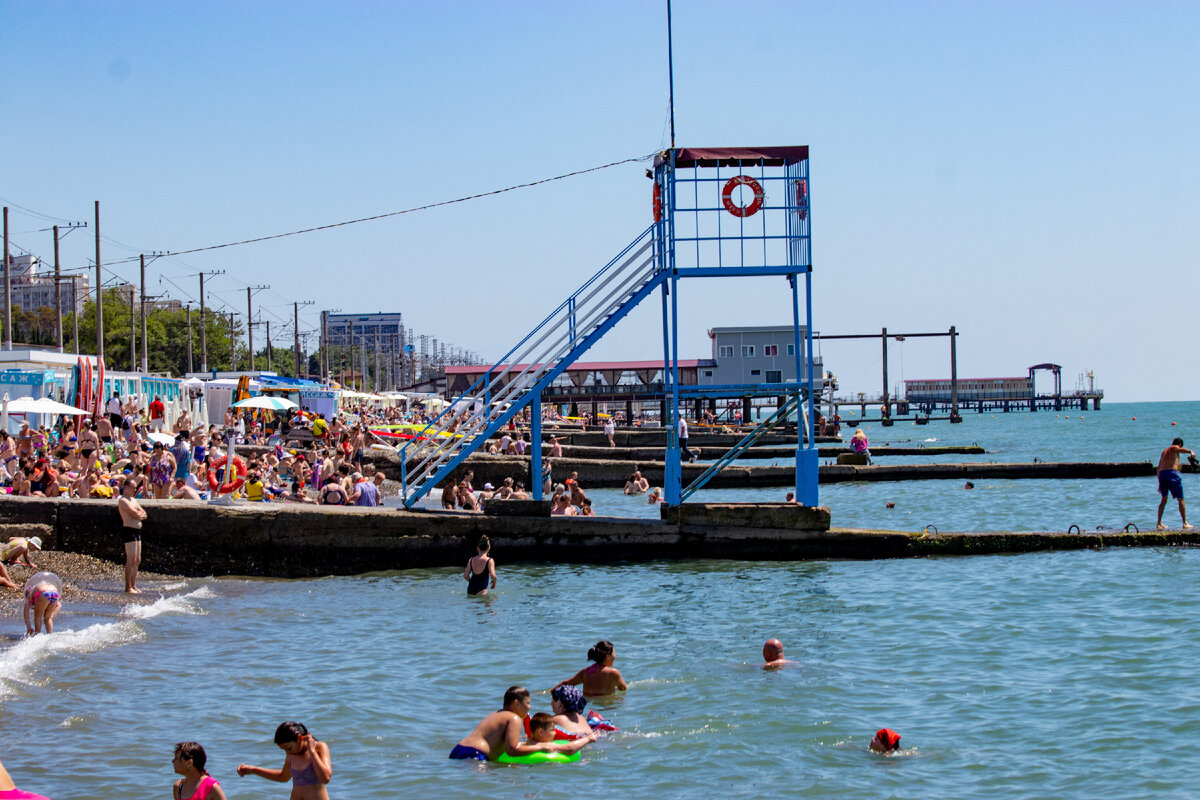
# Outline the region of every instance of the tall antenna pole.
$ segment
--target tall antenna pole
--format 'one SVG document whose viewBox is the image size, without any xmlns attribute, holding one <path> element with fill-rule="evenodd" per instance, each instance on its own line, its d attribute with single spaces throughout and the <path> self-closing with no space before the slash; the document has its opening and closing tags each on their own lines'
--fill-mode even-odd
<svg viewBox="0 0 1200 800">
<path fill-rule="evenodd" d="M 100 210 L 99 202 L 97 199 L 94 203 L 95 227 L 95 238 L 94 236 L 96 278 L 95 289 L 96 305 L 95 309 L 96 315 L 96 351 L 97 357 L 102 358 L 104 354 L 103 292 L 102 287 L 101 263 L 100 228 L 99 220 Z"/>
<path fill-rule="evenodd" d="M 668 36 L 669 83 L 669 101 L 670 123 L 670 137 L 671 149 L 675 149 L 675 121 L 673 91 L 673 51 L 672 32 L 671 9 L 671 1 L 667 0 Z"/>
<path fill-rule="evenodd" d="M 5 285 L 4 290 L 4 304 L 5 312 L 3 350 L 11 351 L 13 338 L 11 327 L 12 323 L 11 310 L 11 284 L 9 246 L 9 231 L 8 208 L 6 205 L 3 209 L 3 273 Z"/>
<path fill-rule="evenodd" d="M 148 374 L 148 356 L 146 306 L 145 281 L 145 254 L 139 256 L 140 270 L 140 311 L 142 344 L 141 353 L 141 371 Z"/>
<path fill-rule="evenodd" d="M 57 320 L 57 352 L 63 353 L 62 311 L 61 298 L 61 273 L 59 243 L 59 227 L 55 225 L 53 229 L 54 275 L 54 298 Z"/>
<path fill-rule="evenodd" d="M 192 312 L 190 302 L 186 308 L 186 314 L 188 335 L 187 356 L 187 369 L 188 373 L 193 372 L 193 348 L 192 325 Z"/>
</svg>

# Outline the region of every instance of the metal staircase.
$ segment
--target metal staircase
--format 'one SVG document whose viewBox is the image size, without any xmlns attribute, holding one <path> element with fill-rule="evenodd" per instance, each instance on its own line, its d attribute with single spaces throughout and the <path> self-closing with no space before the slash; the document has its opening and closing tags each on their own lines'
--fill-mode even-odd
<svg viewBox="0 0 1200 800">
<path fill-rule="evenodd" d="M 693 494 L 700 489 L 715 475 L 738 458 L 740 454 L 752 447 L 763 435 L 771 431 L 779 424 L 787 421 L 791 414 L 800 408 L 800 393 L 789 395 L 784 403 L 772 414 L 758 424 L 755 428 L 710 466 L 699 476 L 681 491 L 681 502 L 685 501 Z"/>
<path fill-rule="evenodd" d="M 414 438 L 401 449 L 401 498 L 409 509 L 526 406 L 541 397 L 542 391 L 620 320 L 664 281 L 668 273 L 656 248 L 653 224 L 568 298 Z M 469 410 L 465 416 L 457 410 L 465 405 Z"/>
</svg>

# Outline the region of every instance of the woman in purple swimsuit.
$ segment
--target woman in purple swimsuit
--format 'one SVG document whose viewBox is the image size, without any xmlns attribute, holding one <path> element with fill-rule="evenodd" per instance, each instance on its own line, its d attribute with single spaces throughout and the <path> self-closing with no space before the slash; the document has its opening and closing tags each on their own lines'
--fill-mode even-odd
<svg viewBox="0 0 1200 800">
<path fill-rule="evenodd" d="M 237 767 L 238 776 L 252 774 L 277 782 L 294 782 L 289 800 L 329 800 L 326 786 L 332 777 L 332 764 L 328 745 L 309 734 L 305 726 L 297 722 L 284 722 L 276 729 L 274 741 L 286 754 L 282 768 L 277 770 L 243 764 Z"/>
</svg>

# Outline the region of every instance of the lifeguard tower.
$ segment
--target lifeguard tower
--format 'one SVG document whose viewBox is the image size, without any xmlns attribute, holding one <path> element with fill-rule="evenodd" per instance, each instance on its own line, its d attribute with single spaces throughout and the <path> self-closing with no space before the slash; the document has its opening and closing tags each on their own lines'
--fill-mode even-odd
<svg viewBox="0 0 1200 800">
<path fill-rule="evenodd" d="M 541 399 L 543 390 L 627 314 L 657 290 L 661 299 L 665 387 L 667 399 L 664 502 L 678 506 L 769 428 L 795 414 L 799 432 L 796 454 L 796 499 L 805 506 L 818 505 L 818 458 L 815 439 L 808 146 L 786 147 L 670 148 L 653 159 L 652 224 L 557 308 L 401 450 L 401 497 L 410 508 L 515 416 L 529 406 L 533 447 L 531 473 L 535 499 L 542 500 Z M 725 386 L 679 387 L 678 286 L 682 278 L 731 278 L 785 279 L 791 292 L 796 383 Z M 683 488 L 679 433 L 680 401 L 689 397 L 743 395 L 786 397 L 780 408 L 694 481 Z M 801 276 L 803 280 L 804 324 L 801 315 Z"/>
</svg>

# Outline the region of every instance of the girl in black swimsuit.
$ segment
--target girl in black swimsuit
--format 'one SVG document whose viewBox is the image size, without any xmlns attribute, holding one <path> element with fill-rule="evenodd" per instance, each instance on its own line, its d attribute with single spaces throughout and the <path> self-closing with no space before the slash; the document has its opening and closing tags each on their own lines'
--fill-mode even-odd
<svg viewBox="0 0 1200 800">
<path fill-rule="evenodd" d="M 477 547 L 477 554 L 469 560 L 462 577 L 468 581 L 467 592 L 471 595 L 486 595 L 489 581 L 493 590 L 496 586 L 496 576 L 494 560 L 489 556 L 490 546 L 490 539 L 485 535 L 480 538 Z"/>
</svg>

